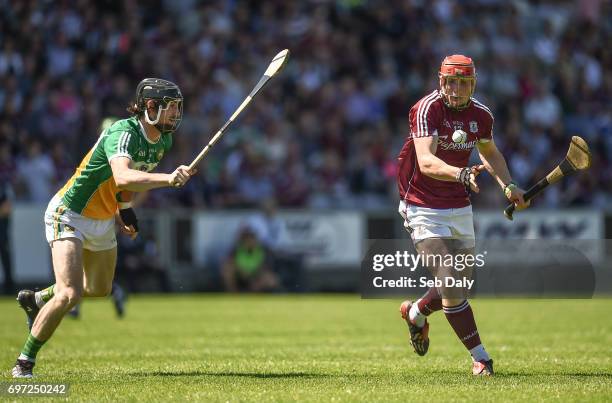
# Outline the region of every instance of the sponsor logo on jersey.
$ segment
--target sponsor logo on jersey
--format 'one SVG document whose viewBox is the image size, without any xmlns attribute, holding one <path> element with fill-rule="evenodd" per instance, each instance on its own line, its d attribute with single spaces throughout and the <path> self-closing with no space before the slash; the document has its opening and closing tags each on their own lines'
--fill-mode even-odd
<svg viewBox="0 0 612 403">
<path fill-rule="evenodd" d="M 469 142 L 463 143 L 451 143 L 440 141 L 438 143 L 441 148 L 441 149 L 449 151 L 459 151 L 470 150 L 474 148 L 478 140 L 474 140 Z"/>
<path fill-rule="evenodd" d="M 146 153 L 146 151 L 142 150 L 141 149 L 138 153 L 139 158 L 140 157 L 144 157 Z"/>
<path fill-rule="evenodd" d="M 479 132 L 478 131 L 478 126 L 476 121 L 470 121 L 469 124 L 470 128 L 470 132 L 475 133 Z"/>
</svg>

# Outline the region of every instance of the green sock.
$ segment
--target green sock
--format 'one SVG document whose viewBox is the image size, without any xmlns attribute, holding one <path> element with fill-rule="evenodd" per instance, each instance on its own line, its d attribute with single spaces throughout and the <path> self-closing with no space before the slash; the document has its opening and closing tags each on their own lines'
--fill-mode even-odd
<svg viewBox="0 0 612 403">
<path fill-rule="evenodd" d="M 41 307 L 51 299 L 54 295 L 54 288 L 55 284 L 52 285 L 40 291 L 35 293 L 36 302 L 39 307 Z"/>
<path fill-rule="evenodd" d="M 47 288 L 41 291 L 41 298 L 45 303 L 49 301 L 54 295 L 54 289 L 55 283 Z"/>
<path fill-rule="evenodd" d="M 39 351 L 46 341 L 41 341 L 36 338 L 30 333 L 23 348 L 21 352 L 20 359 L 26 359 L 30 361 L 34 362 Z"/>
</svg>

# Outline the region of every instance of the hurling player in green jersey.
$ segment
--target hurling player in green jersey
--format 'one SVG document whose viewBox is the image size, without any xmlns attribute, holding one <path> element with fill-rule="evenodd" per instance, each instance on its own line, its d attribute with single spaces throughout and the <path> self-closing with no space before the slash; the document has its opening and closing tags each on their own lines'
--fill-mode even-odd
<svg viewBox="0 0 612 403">
<path fill-rule="evenodd" d="M 110 296 L 111 296 L 116 313 L 119 318 L 123 318 L 125 314 L 125 305 L 127 298 L 127 293 L 117 281 L 113 281 Z M 146 192 L 138 193 L 136 198 L 132 199 L 132 192 L 126 191 L 122 191 L 117 199 L 123 203 L 132 201 L 132 205 L 138 205 L 138 201 L 139 199 L 143 200 L 143 196 L 146 197 Z M 105 118 L 100 125 L 100 132 L 105 131 L 113 125 L 119 119 L 116 117 L 110 116 Z M 81 303 L 74 306 L 68 314 L 72 318 L 76 319 L 80 317 L 80 311 Z M 26 294 L 22 294 L 22 298 L 24 298 Z"/>
<path fill-rule="evenodd" d="M 47 240 L 51 248 L 52 260 L 56 283 L 41 291 L 22 290 L 16 298 L 28 317 L 30 333 L 12 371 L 14 378 L 32 378 L 32 371 L 39 349 L 52 335 L 66 313 L 84 297 L 104 297 L 110 293 L 117 259 L 117 243 L 115 235 L 115 219 L 124 234 L 135 237 L 138 231 L 138 220 L 128 201 L 131 193 L 164 187 L 182 187 L 195 172 L 182 164 L 171 173 L 150 173 L 172 146 L 172 135 L 182 121 L 183 97 L 178 86 L 170 81 L 154 78 L 147 78 L 140 82 L 136 91 L 136 100 L 127 108 L 132 117 L 118 121 L 102 132 L 96 143 L 86 155 L 74 174 L 50 202 L 45 213 L 45 227 Z"/>
</svg>

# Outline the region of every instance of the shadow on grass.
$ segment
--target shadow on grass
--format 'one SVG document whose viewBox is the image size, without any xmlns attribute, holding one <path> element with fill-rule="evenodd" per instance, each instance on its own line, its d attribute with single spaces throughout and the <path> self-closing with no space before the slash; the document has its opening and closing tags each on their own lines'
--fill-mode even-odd
<svg viewBox="0 0 612 403">
<path fill-rule="evenodd" d="M 168 371 L 154 370 L 152 371 L 143 371 L 128 373 L 127 375 L 133 377 L 192 377 L 237 377 L 257 379 L 305 379 L 341 377 L 343 375 L 302 372 L 273 373 L 253 372 L 216 372 L 198 370 L 190 371 Z M 612 380 L 612 373 L 602 372 L 519 372 L 514 371 L 512 372 L 501 371 L 496 373 L 493 378 L 484 377 L 484 379 L 504 379 L 521 378 L 544 377 L 576 378 L 580 379 L 599 378 L 608 379 Z M 462 382 L 466 379 L 483 379 L 483 378 L 475 377 L 465 371 L 441 370 L 429 370 L 426 375 L 442 375 L 459 378 Z M 378 378 L 381 374 L 352 374 L 351 377 L 356 378 Z M 421 380 L 424 374 L 418 376 Z"/>
<path fill-rule="evenodd" d="M 327 374 L 310 373 L 302 372 L 272 373 L 244 372 L 215 372 L 197 371 L 160 371 L 138 372 L 129 373 L 128 376 L 139 377 L 148 377 L 152 376 L 171 377 L 207 376 L 226 377 L 239 377 L 263 379 L 302 378 L 324 378 L 334 376 Z"/>
<path fill-rule="evenodd" d="M 441 377 L 446 377 L 445 381 L 452 381 L 463 382 L 467 379 L 492 379 L 505 380 L 529 378 L 565 378 L 569 379 L 574 378 L 587 380 L 599 378 L 612 381 L 612 372 L 598 371 L 556 371 L 536 370 L 536 371 L 527 369 L 523 371 L 506 371 L 503 369 L 497 369 L 494 376 L 490 377 L 486 376 L 480 377 L 472 375 L 469 371 L 449 369 L 445 370 L 439 369 L 427 369 L 421 368 L 415 373 L 414 371 L 406 372 L 402 372 L 399 376 L 412 380 L 422 380 L 428 377 L 433 377 L 437 380 Z"/>
<path fill-rule="evenodd" d="M 558 371 L 560 372 L 544 371 L 509 371 L 497 370 L 493 378 L 500 378 L 539 377 L 557 377 L 580 378 L 603 378 L 612 379 L 612 373 L 599 371 L 597 372 L 566 372 Z M 444 375 L 464 377 L 477 379 L 480 377 L 475 377 L 466 371 L 448 370 L 442 370 L 434 369 L 432 370 L 427 370 L 426 374 Z M 487 377 L 481 377 L 486 379 Z"/>
<path fill-rule="evenodd" d="M 604 372 L 500 372 L 495 374 L 496 377 L 508 377 L 543 376 L 572 377 L 597 378 L 599 377 L 612 379 L 612 373 Z"/>
</svg>

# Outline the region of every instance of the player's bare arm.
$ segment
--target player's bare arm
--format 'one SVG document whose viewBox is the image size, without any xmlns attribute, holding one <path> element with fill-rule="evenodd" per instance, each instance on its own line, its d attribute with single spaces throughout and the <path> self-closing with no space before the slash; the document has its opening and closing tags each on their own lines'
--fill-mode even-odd
<svg viewBox="0 0 612 403">
<path fill-rule="evenodd" d="M 114 179 L 119 189 L 137 192 L 145 191 L 158 188 L 174 186 L 175 187 L 180 187 L 184 185 L 196 171 L 191 169 L 191 172 L 187 166 L 182 165 L 177 168 L 171 174 L 159 173 L 149 173 L 129 168 L 130 159 L 126 157 L 116 157 L 111 160 L 110 163 Z"/>
<path fill-rule="evenodd" d="M 503 190 L 506 196 L 510 201 L 515 203 L 518 210 L 523 209 L 529 206 L 529 202 L 524 201 L 524 195 L 525 191 L 513 183 L 504 157 L 497 147 L 493 139 L 487 142 L 479 142 L 477 146 L 480 158 L 488 172 L 493 176 Z"/>
<path fill-rule="evenodd" d="M 453 166 L 446 163 L 435 155 L 437 148 L 437 137 L 417 137 L 413 140 L 420 171 L 424 174 L 435 179 L 445 181 L 456 182 L 461 172 L 462 168 Z M 477 193 L 479 192 L 479 188 L 476 182 L 476 177 L 485 169 L 485 165 L 475 165 L 471 170 L 469 181 L 471 190 Z"/>
</svg>

